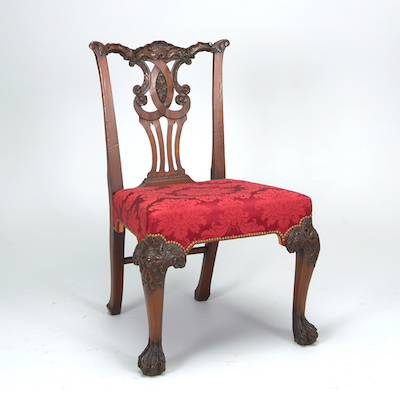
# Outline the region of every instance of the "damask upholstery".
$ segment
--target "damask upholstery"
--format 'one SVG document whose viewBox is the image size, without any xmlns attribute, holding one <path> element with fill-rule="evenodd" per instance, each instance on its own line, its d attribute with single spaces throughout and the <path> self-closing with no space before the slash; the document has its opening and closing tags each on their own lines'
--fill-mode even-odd
<svg viewBox="0 0 400 400">
<path fill-rule="evenodd" d="M 116 232 L 122 232 L 125 227 L 135 234 L 139 241 L 150 235 L 163 237 L 166 242 L 180 245 L 187 253 L 195 244 L 272 233 L 277 234 L 280 243 L 284 246 L 287 235 L 295 227 L 299 227 L 303 218 L 311 216 L 312 209 L 311 198 L 292 191 L 250 182 L 228 179 L 220 179 L 202 182 L 152 187 L 142 187 L 118 191 L 113 197 L 113 222 Z"/>
</svg>

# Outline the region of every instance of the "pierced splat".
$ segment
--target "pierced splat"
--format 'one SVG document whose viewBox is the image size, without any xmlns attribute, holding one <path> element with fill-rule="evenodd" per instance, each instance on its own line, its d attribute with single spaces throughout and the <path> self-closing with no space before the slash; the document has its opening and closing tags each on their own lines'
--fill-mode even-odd
<svg viewBox="0 0 400 400">
<path fill-rule="evenodd" d="M 134 108 L 149 138 L 152 152 L 152 168 L 140 186 L 151 186 L 169 184 L 193 182 L 182 167 L 180 159 L 180 141 L 183 125 L 186 120 L 190 105 L 189 93 L 191 88 L 187 85 L 179 85 L 177 77 L 179 68 L 183 64 L 191 64 L 192 60 L 198 52 L 206 51 L 214 54 L 214 68 L 221 69 L 222 65 L 222 55 L 225 49 L 230 43 L 226 40 L 221 40 L 213 44 L 201 42 L 187 48 L 174 46 L 164 41 L 155 41 L 145 46 L 133 49 L 117 44 L 108 44 L 104 45 L 98 42 L 92 42 L 90 46 L 97 56 L 97 60 L 107 68 L 105 58 L 110 53 L 118 53 L 133 66 L 137 65 L 141 68 L 144 76 L 143 84 L 134 86 L 133 91 L 135 95 Z M 222 113 L 213 109 L 214 117 L 214 126 L 212 179 L 224 177 L 223 128 Z M 221 82 L 215 81 L 214 101 L 222 101 L 220 90 Z M 142 108 L 148 103 L 148 93 L 156 110 L 147 111 Z M 176 110 L 170 108 L 176 92 L 175 103 L 182 108 Z M 115 120 L 111 126 L 115 132 L 115 137 L 110 145 L 117 143 Z M 166 133 L 162 130 L 161 118 L 166 119 Z M 111 103 L 106 107 L 113 111 L 113 107 Z M 172 69 L 167 65 L 173 61 Z M 118 189 L 113 187 L 112 194 Z M 215 109 L 219 108 L 215 104 Z M 122 188 L 122 183 L 118 188 Z M 114 151 L 113 147 L 110 151 Z"/>
<path fill-rule="evenodd" d="M 148 73 L 149 78 L 148 85 L 145 79 L 146 90 L 135 87 L 133 91 L 137 93 L 134 103 L 134 107 L 139 116 L 139 120 L 145 129 L 150 141 L 152 153 L 152 167 L 147 177 L 142 184 L 142 186 L 149 186 L 161 184 L 165 184 L 167 179 L 171 183 L 183 183 L 192 182 L 192 179 L 187 175 L 182 167 L 180 159 L 180 141 L 183 125 L 187 118 L 187 113 L 190 108 L 190 100 L 188 96 L 190 89 L 188 85 L 180 86 L 176 79 L 178 67 L 183 63 L 179 61 L 175 62 L 171 71 L 165 61 L 155 60 L 151 62 L 154 64 L 152 71 Z M 146 92 L 149 92 L 152 102 L 156 109 L 155 111 L 146 111 L 142 108 L 145 95 L 147 104 Z M 178 93 L 175 100 L 177 104 L 182 107 L 178 110 L 170 110 L 175 91 Z M 167 120 L 166 132 L 163 132 L 163 127 L 160 120 L 163 118 Z"/>
</svg>

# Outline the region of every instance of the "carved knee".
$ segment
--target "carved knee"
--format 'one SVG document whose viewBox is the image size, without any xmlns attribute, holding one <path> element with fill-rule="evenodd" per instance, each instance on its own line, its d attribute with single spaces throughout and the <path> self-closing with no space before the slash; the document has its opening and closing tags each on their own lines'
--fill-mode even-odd
<svg viewBox="0 0 400 400">
<path fill-rule="evenodd" d="M 319 237 L 317 232 L 313 226 L 310 218 L 306 218 L 302 221 L 301 225 L 291 230 L 286 241 L 286 247 L 290 254 L 301 250 L 303 250 L 307 259 L 307 265 L 315 264 L 320 250 L 320 244 Z"/>
<path fill-rule="evenodd" d="M 186 254 L 180 246 L 170 243 L 166 243 L 161 236 L 147 236 L 144 240 L 140 241 L 136 247 L 133 256 L 133 263 L 139 266 L 142 278 L 142 282 L 146 292 L 150 294 L 158 288 L 162 288 L 164 284 L 164 280 L 167 269 L 171 266 L 178 268 L 183 268 L 186 263 Z"/>
</svg>

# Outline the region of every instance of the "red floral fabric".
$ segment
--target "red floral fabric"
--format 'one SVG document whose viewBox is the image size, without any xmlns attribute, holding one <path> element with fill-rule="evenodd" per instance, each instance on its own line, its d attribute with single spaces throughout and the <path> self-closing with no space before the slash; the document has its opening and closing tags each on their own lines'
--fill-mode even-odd
<svg viewBox="0 0 400 400">
<path fill-rule="evenodd" d="M 304 195 L 275 187 L 243 181 L 226 179 L 215 180 L 195 183 L 150 187 L 143 187 L 121 190 L 113 196 L 113 221 L 115 230 L 120 231 L 125 227 L 134 233 L 139 241 L 150 235 L 162 235 L 167 242 L 180 244 L 187 253 L 195 244 L 220 240 L 273 233 L 278 235 L 280 243 L 284 246 L 286 237 L 291 228 L 300 224 L 303 218 L 311 216 L 312 208 L 311 199 Z"/>
</svg>

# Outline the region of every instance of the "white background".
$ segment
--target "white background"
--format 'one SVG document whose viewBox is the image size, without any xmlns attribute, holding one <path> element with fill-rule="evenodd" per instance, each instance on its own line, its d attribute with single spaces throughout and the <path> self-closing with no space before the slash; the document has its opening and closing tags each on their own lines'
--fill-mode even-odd
<svg viewBox="0 0 400 400">
<path fill-rule="evenodd" d="M 173 395 L 177 398 L 226 398 L 233 395 L 281 398 L 289 394 L 301 398 L 346 398 L 368 394 L 394 398 L 398 392 L 400 266 L 398 261 L 400 114 L 400 4 L 398 0 L 252 1 L 134 1 L 78 0 L 40 1 L 17 0 L 2 2 L 0 16 L 1 68 L 0 143 L 0 269 L 1 322 L 0 345 L 0 393 L 2 398 L 93 398 Z M 201 265 L 200 256 L 191 256 L 185 269 L 168 271 L 164 320 L 164 348 L 167 359 L 167 372 L 158 378 L 144 378 L 135 363 L 147 340 L 147 322 L 138 267 L 128 267 L 122 315 L 110 317 L 105 308 L 109 291 L 108 215 L 103 124 L 99 81 L 94 56 L 88 47 L 89 41 L 118 42 L 133 48 L 160 39 L 185 47 L 200 41 L 216 41 L 223 38 L 231 40 L 224 59 L 225 124 L 228 177 L 246 179 L 299 191 L 313 198 L 315 226 L 321 237 L 321 252 L 309 291 L 307 318 L 319 328 L 319 341 L 311 347 L 296 346 L 291 335 L 291 310 L 294 258 L 278 245 L 276 236 L 224 242 L 220 246 L 210 301 L 199 304 L 192 299 Z M 192 67 L 182 67 L 182 82 L 191 84 L 192 109 L 184 133 L 183 150 L 194 148 L 196 152 L 183 161 L 186 171 L 196 179 L 209 179 L 210 118 L 201 119 L 201 112 L 208 112 L 209 97 L 189 72 L 210 71 L 211 56 L 203 53 Z M 138 185 L 148 169 L 146 135 L 130 112 L 132 97 L 129 91 L 120 126 L 121 142 L 134 147 L 124 153 L 124 165 L 133 171 L 132 182 Z M 136 241 L 129 239 L 127 254 L 132 252 Z"/>
</svg>

